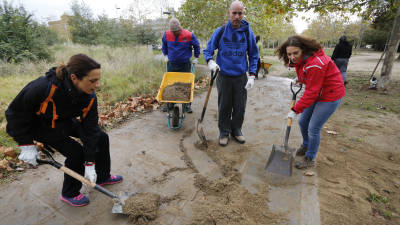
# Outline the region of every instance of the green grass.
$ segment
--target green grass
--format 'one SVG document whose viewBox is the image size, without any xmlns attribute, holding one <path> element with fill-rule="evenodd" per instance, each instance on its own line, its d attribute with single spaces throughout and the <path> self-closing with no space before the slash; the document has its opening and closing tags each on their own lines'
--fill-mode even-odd
<svg viewBox="0 0 400 225">
<path fill-rule="evenodd" d="M 386 203 L 388 203 L 388 201 L 387 197 L 379 195 L 380 194 L 375 193 L 371 193 L 367 198 L 368 201 L 371 202 Z"/>
<path fill-rule="evenodd" d="M 154 55 L 148 52 L 145 46 L 134 47 L 114 48 L 106 46 L 58 45 L 53 48 L 55 55 L 56 62 L 41 62 L 37 63 L 29 62 L 24 62 L 20 64 L 11 64 L 0 61 L 0 82 L 4 88 L 0 88 L 0 145 L 16 147 L 16 145 L 6 133 L 5 130 L 6 123 L 4 113 L 11 101 L 27 83 L 36 78 L 43 75 L 50 68 L 57 65 L 61 62 L 67 63 L 70 56 L 79 53 L 83 53 L 88 55 L 100 63 L 102 75 L 100 88 L 97 92 L 99 101 L 99 108 L 106 106 L 112 105 L 117 102 L 127 99 L 128 97 L 142 95 L 152 95 L 156 94 L 164 73 L 165 67 L 164 63 L 154 59 Z"/>
<path fill-rule="evenodd" d="M 393 113 L 400 114 L 400 91 L 398 87 L 400 86 L 400 81 L 392 80 L 389 85 L 388 92 L 385 94 L 381 92 L 376 90 L 372 90 L 368 89 L 369 83 L 369 74 L 364 73 L 348 72 L 348 83 L 346 87 L 346 95 L 342 103 L 343 106 L 346 107 L 360 109 L 375 112 L 384 113 L 389 112 Z"/>
</svg>

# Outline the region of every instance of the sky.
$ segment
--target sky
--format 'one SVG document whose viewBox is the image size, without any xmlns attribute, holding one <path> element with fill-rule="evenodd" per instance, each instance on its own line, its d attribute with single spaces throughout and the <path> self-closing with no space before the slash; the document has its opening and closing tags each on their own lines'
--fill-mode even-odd
<svg viewBox="0 0 400 225">
<path fill-rule="evenodd" d="M 36 19 L 42 22 L 47 21 L 49 17 L 52 20 L 58 20 L 64 12 L 70 13 L 71 3 L 72 5 L 72 0 L 11 0 L 16 5 L 22 4 L 29 12 L 33 13 Z M 134 0 L 84 0 L 83 2 L 90 8 L 94 15 L 99 15 L 103 13 L 107 14 L 110 18 L 114 18 L 119 16 L 123 11 L 123 9 L 127 9 L 131 3 L 137 2 Z M 183 0 L 165 0 L 168 2 L 169 6 L 173 6 L 176 11 Z M 155 13 L 160 14 L 159 7 Z M 79 3 L 83 0 L 78 0 Z M 146 1 L 149 3 L 152 1 Z"/>
<path fill-rule="evenodd" d="M 64 12 L 70 13 L 70 9 L 72 0 L 13 0 L 14 5 L 22 4 L 29 12 L 34 14 L 35 17 L 38 21 L 45 22 L 49 20 L 58 20 Z M 136 0 L 84 0 L 85 4 L 89 6 L 94 15 L 99 15 L 103 13 L 107 14 L 111 18 L 119 17 L 123 13 L 123 9 L 127 9 L 129 5 Z M 293 20 L 294 24 L 297 32 L 300 33 L 307 28 L 308 22 L 301 18 L 301 15 L 304 15 L 307 17 L 315 18 L 315 13 L 308 13 L 302 14 Z M 168 2 L 169 6 L 173 6 L 177 11 L 181 3 L 185 0 L 165 0 Z M 160 15 L 160 9 L 155 9 L 154 15 Z"/>
</svg>

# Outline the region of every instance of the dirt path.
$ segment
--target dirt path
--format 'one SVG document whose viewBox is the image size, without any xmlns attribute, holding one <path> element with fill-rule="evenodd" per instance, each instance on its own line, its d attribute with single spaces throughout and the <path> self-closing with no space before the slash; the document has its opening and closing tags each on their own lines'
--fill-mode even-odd
<svg viewBox="0 0 400 225">
<path fill-rule="evenodd" d="M 388 112 L 388 108 L 394 108 L 399 96 L 399 90 L 393 90 L 386 97 L 378 96 L 382 101 L 364 107 L 362 102 L 367 103 L 369 98 L 376 98 L 377 93 L 359 89 L 368 84 L 368 78 L 380 57 L 380 53 L 366 52 L 352 56 L 348 68 L 350 80 L 350 84 L 346 89 L 347 94 L 342 105 L 325 126 L 322 132 L 320 151 L 317 158 L 318 162 L 317 168 L 318 174 L 318 196 L 320 201 L 321 215 L 321 224 L 350 224 L 400 224 L 400 118 L 399 114 Z M 270 74 L 278 76 L 287 76 L 287 68 L 280 65 L 274 65 L 275 69 Z M 392 80 L 400 80 L 400 62 L 395 62 L 392 73 Z M 365 81 L 357 81 L 365 75 Z M 277 61 L 275 56 L 268 59 Z M 354 97 L 362 94 L 361 99 Z M 335 132 L 337 134 L 328 134 L 328 132 Z M 377 74 L 381 73 L 378 67 Z M 377 111 L 376 108 L 383 108 Z"/>
</svg>

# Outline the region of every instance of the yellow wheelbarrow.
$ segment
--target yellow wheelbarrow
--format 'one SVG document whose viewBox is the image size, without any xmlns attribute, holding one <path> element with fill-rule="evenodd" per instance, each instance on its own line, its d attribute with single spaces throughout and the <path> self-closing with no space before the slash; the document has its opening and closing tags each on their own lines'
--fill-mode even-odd
<svg viewBox="0 0 400 225">
<path fill-rule="evenodd" d="M 163 103 L 170 104 L 174 106 L 172 108 L 168 107 L 167 116 L 167 121 L 168 127 L 175 130 L 181 128 L 183 124 L 185 117 L 185 113 L 189 104 L 193 101 L 194 91 L 194 84 L 195 76 L 193 72 L 194 66 L 192 64 L 192 73 L 182 72 L 165 72 L 156 98 L 158 102 Z M 169 100 L 163 98 L 163 93 L 166 87 L 172 85 L 178 83 L 186 83 L 190 84 L 190 100 L 185 99 L 179 100 Z M 178 104 L 182 104 L 180 108 Z"/>
<path fill-rule="evenodd" d="M 262 70 L 262 74 L 263 78 L 265 78 L 269 72 L 269 70 L 272 65 L 272 64 L 266 62 L 265 63 L 263 59 L 261 59 L 261 65 L 260 67 L 262 68 L 261 72 Z"/>
</svg>

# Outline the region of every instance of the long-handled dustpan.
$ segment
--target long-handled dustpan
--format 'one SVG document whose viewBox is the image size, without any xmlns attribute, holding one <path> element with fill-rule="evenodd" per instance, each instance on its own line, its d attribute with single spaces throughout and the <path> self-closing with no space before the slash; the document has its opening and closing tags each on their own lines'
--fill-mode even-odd
<svg viewBox="0 0 400 225">
<path fill-rule="evenodd" d="M 278 145 L 274 144 L 267 163 L 265 169 L 269 172 L 275 173 L 286 176 L 292 176 L 292 169 L 295 158 L 296 150 L 291 148 L 289 148 L 288 144 L 289 136 L 291 129 L 292 122 L 292 118 L 288 118 L 287 126 L 285 134 L 285 138 L 284 145 Z M 293 85 L 291 82 L 290 87 L 293 94 L 290 109 L 294 106 L 296 101 L 296 97 L 302 88 L 301 84 L 296 92 L 293 89 Z"/>
<path fill-rule="evenodd" d="M 114 204 L 112 209 L 112 213 L 123 214 L 123 206 L 128 198 L 135 194 L 136 193 L 130 192 L 122 192 L 118 195 L 115 194 L 100 186 L 95 183 L 93 183 L 86 179 L 82 176 L 74 171 L 68 168 L 54 160 L 54 159 L 48 151 L 44 149 L 41 151 L 43 152 L 52 160 L 47 160 L 37 159 L 37 162 L 41 164 L 48 164 L 62 171 L 72 177 L 91 187 L 96 190 L 104 194 L 113 199 Z"/>
<path fill-rule="evenodd" d="M 197 122 L 196 127 L 197 133 L 203 145 L 207 145 L 207 141 L 205 136 L 202 124 L 206 110 L 208 102 L 211 92 L 214 81 L 217 76 L 219 72 L 219 69 L 217 69 L 214 74 L 213 70 L 211 73 L 211 78 L 207 94 L 203 107 L 202 113 L 200 118 Z"/>
</svg>

